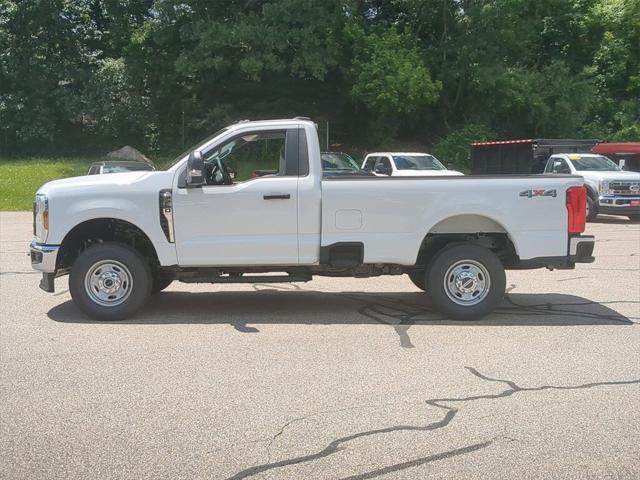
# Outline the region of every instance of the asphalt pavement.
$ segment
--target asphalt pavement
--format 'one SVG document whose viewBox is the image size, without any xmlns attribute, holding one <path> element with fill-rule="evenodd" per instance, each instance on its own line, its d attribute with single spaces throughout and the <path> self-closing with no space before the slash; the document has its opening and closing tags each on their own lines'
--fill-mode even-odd
<svg viewBox="0 0 640 480">
<path fill-rule="evenodd" d="M 508 271 L 508 294 L 497 312 L 478 322 L 452 322 L 435 313 L 406 276 L 365 279 L 319 278 L 304 284 L 191 285 L 174 282 L 131 321 L 97 322 L 86 318 L 71 302 L 65 277 L 56 280 L 56 294 L 48 294 L 38 289 L 39 275 L 31 270 L 27 253 L 32 228 L 30 213 L 0 213 L 0 479 L 370 479 L 640 478 L 640 226 L 620 217 L 602 216 L 587 229 L 596 236 L 596 262 L 567 271 Z"/>
</svg>

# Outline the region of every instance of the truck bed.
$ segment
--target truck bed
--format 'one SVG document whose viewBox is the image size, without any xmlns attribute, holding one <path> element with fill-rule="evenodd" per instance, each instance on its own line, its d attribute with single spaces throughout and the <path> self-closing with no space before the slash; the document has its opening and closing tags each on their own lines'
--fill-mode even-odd
<svg viewBox="0 0 640 480">
<path fill-rule="evenodd" d="M 506 233 L 512 241 L 520 260 L 567 255 L 568 236 L 567 229 L 566 191 L 569 187 L 582 185 L 582 177 L 569 175 L 515 175 L 509 176 L 418 177 L 371 177 L 339 176 L 322 179 L 322 212 L 321 245 L 326 246 L 344 242 L 362 242 L 364 246 L 364 263 L 395 263 L 403 265 L 414 265 L 420 245 L 427 234 L 467 232 L 484 233 Z"/>
</svg>

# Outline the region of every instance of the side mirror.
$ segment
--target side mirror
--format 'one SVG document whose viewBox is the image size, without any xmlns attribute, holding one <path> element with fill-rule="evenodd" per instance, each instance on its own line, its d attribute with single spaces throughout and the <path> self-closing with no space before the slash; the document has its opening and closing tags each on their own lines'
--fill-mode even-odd
<svg viewBox="0 0 640 480">
<path fill-rule="evenodd" d="M 204 163 L 201 152 L 197 151 L 192 151 L 189 156 L 187 163 L 187 173 L 186 182 L 187 186 L 191 187 L 195 187 L 200 186 L 205 184 L 204 169 Z"/>
<path fill-rule="evenodd" d="M 626 159 L 620 159 L 619 162 L 619 166 L 621 170 L 624 170 L 624 168 L 626 164 Z"/>
<path fill-rule="evenodd" d="M 449 161 L 446 165 L 446 167 L 448 170 L 452 170 L 454 168 L 454 164 L 450 162 Z"/>
</svg>

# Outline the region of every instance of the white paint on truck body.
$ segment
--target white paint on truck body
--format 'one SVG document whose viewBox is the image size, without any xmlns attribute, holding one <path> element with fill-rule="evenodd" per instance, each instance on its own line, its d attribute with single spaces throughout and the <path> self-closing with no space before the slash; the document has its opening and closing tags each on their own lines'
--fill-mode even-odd
<svg viewBox="0 0 640 480">
<path fill-rule="evenodd" d="M 186 168 L 187 154 L 166 171 L 122 173 L 71 178 L 47 183 L 37 192 L 49 198 L 49 230 L 46 239 L 35 239 L 43 244 L 60 245 L 71 230 L 84 221 L 100 218 L 115 218 L 129 222 L 142 230 L 152 242 L 162 266 L 214 266 L 317 265 L 320 259 L 320 248 L 339 242 L 363 242 L 365 262 L 414 265 L 420 244 L 428 233 L 472 233 L 498 231 L 507 233 L 521 259 L 567 256 L 568 252 L 566 189 L 584 184 L 582 178 L 569 176 L 464 177 L 396 178 L 368 177 L 323 179 L 319 145 L 315 125 L 308 120 L 291 119 L 274 121 L 237 123 L 207 142 L 207 146 L 216 145 L 233 135 L 270 129 L 299 128 L 304 130 L 308 147 L 309 173 L 298 177 L 261 177 L 233 185 L 216 185 L 194 188 L 180 188 L 180 175 Z M 159 191 L 171 188 L 173 196 L 175 244 L 168 241 L 160 225 Z M 533 189 L 556 190 L 556 196 L 520 196 L 521 192 Z M 287 200 L 265 201 L 263 195 L 280 192 L 290 194 Z"/>
</svg>

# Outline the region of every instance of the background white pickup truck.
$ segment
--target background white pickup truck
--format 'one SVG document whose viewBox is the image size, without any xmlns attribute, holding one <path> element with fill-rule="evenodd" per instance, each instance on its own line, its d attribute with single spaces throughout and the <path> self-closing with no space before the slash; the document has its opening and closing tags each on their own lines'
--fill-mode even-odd
<svg viewBox="0 0 640 480">
<path fill-rule="evenodd" d="M 430 176 L 447 175 L 454 176 L 463 175 L 461 172 L 448 169 L 436 158 L 432 155 L 425 153 L 412 152 L 408 153 L 396 152 L 376 152 L 366 155 L 361 167 L 363 171 L 372 173 L 379 176 L 402 176 L 406 177 L 417 176 Z"/>
<path fill-rule="evenodd" d="M 599 154 L 572 153 L 568 154 L 555 154 L 548 159 L 545 169 L 545 173 L 558 174 L 571 174 L 583 176 L 587 193 L 587 220 L 593 220 L 598 213 L 627 216 L 631 221 L 640 221 L 640 173 L 636 172 L 624 171 L 609 158 Z"/>
<path fill-rule="evenodd" d="M 494 177 L 379 177 L 340 175 L 323 178 L 316 126 L 310 120 L 294 119 L 237 123 L 220 131 L 180 157 L 165 171 L 133 172 L 71 178 L 47 183 L 38 191 L 34 205 L 34 240 L 31 246 L 32 267 L 43 272 L 41 288 L 53 293 L 55 277 L 69 273 L 70 292 L 78 307 L 94 318 L 111 320 L 129 317 L 143 305 L 152 293 L 164 289 L 171 281 L 216 283 L 308 281 L 315 275 L 366 277 L 387 274 L 408 274 L 416 285 L 427 292 L 434 306 L 452 318 L 471 319 L 487 315 L 502 299 L 505 288 L 505 268 L 573 268 L 575 262 L 592 262 L 593 237 L 581 236 L 585 221 L 585 191 L 582 178 L 570 175 Z"/>
</svg>

